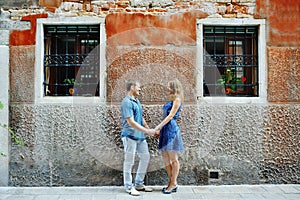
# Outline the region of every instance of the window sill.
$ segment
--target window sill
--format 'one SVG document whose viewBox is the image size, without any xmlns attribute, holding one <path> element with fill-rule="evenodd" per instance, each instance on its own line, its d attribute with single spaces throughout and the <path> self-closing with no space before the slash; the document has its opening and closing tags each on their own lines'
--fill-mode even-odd
<svg viewBox="0 0 300 200">
<path fill-rule="evenodd" d="M 266 99 L 261 97 L 202 97 L 198 96 L 197 99 L 197 103 L 202 104 L 238 104 L 254 104 L 267 103 Z"/>
<path fill-rule="evenodd" d="M 38 103 L 53 104 L 101 104 L 105 102 L 105 98 L 101 97 L 85 97 L 81 96 L 63 97 L 54 97 L 49 96 L 45 97 L 42 98 L 38 99 L 37 99 L 35 103 L 40 104 Z"/>
</svg>

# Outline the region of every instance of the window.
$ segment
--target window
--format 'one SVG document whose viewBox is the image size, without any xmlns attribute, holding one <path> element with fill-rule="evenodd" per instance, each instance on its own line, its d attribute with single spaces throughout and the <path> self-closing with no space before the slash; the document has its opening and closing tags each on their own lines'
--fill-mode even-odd
<svg viewBox="0 0 300 200">
<path fill-rule="evenodd" d="M 246 96 L 251 97 L 258 96 L 258 75 L 257 34 L 257 26 L 204 26 L 203 56 L 204 88 L 204 96 L 220 96 L 224 95 L 231 96 Z"/>
<path fill-rule="evenodd" d="M 98 45 L 100 44 L 100 25 L 44 25 L 44 44 L 45 42 L 44 51 L 44 95 L 47 96 L 99 96 L 99 55 L 100 57 Z"/>
<path fill-rule="evenodd" d="M 97 104 L 106 102 L 106 68 L 105 51 L 106 47 L 105 18 L 82 16 L 78 17 L 54 18 L 43 18 L 37 19 L 36 41 L 35 54 L 35 103 L 66 103 L 68 104 L 81 103 Z"/>
<path fill-rule="evenodd" d="M 251 100 L 266 100 L 266 90 L 265 53 L 265 25 L 264 20 L 244 19 L 203 19 L 198 21 L 198 39 L 199 61 L 197 66 L 200 73 L 197 80 L 198 90 L 198 100 L 213 99 L 218 99 L 222 102 L 231 102 L 238 101 L 245 102 L 252 98 Z"/>
</svg>

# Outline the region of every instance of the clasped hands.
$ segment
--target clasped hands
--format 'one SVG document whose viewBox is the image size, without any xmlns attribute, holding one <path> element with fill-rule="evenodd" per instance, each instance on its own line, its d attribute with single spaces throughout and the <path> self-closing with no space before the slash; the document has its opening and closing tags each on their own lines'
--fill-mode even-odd
<svg viewBox="0 0 300 200">
<path fill-rule="evenodd" d="M 146 134 L 147 134 L 156 139 L 159 138 L 160 133 L 160 129 L 157 127 L 153 129 L 148 128 Z"/>
</svg>

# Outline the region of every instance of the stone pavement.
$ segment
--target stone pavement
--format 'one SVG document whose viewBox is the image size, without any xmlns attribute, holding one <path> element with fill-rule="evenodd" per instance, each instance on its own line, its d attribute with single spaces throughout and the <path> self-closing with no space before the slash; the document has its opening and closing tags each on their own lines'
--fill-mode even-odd
<svg viewBox="0 0 300 200">
<path fill-rule="evenodd" d="M 3 200 L 132 200 L 130 199 L 139 200 L 137 199 L 146 200 L 224 200 L 300 200 L 300 185 L 293 184 L 289 185 L 229 185 L 215 186 L 211 185 L 207 186 L 179 186 L 178 192 L 170 195 L 166 194 L 162 194 L 161 190 L 162 186 L 153 186 L 154 191 L 146 193 L 142 191 L 141 196 L 135 197 L 131 196 L 124 191 L 122 187 L 118 186 L 85 187 L 0 187 L 0 199 Z"/>
</svg>

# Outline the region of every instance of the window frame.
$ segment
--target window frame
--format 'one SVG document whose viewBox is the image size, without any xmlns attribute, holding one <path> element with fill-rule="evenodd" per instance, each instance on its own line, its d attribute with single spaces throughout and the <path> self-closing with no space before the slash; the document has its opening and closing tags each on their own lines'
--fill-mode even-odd
<svg viewBox="0 0 300 200">
<path fill-rule="evenodd" d="M 231 19 L 209 18 L 203 19 L 197 19 L 197 54 L 196 71 L 198 72 L 196 76 L 196 95 L 198 103 L 265 103 L 267 100 L 267 88 L 266 90 L 267 83 L 266 60 L 266 46 L 265 29 L 266 27 L 264 19 L 235 19 L 237 18 Z M 203 85 L 203 37 L 203 25 L 220 26 L 258 26 L 258 73 L 258 88 L 259 92 L 258 97 L 242 97 L 220 96 L 204 96 Z"/>
<path fill-rule="evenodd" d="M 106 102 L 106 73 L 105 75 L 106 67 L 105 53 L 106 45 L 106 38 L 105 23 L 105 19 L 96 17 L 72 17 L 68 18 L 43 18 L 37 19 L 36 43 L 36 47 L 35 56 L 36 57 L 35 64 L 35 103 L 95 103 L 97 104 Z M 83 97 L 85 96 L 44 96 L 44 84 L 43 86 L 44 78 L 44 25 L 99 25 L 100 27 L 100 56 L 99 54 L 100 61 L 99 80 L 100 78 L 99 87 L 99 96 Z"/>
</svg>

